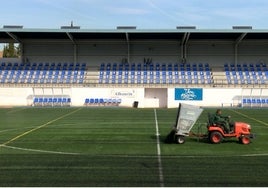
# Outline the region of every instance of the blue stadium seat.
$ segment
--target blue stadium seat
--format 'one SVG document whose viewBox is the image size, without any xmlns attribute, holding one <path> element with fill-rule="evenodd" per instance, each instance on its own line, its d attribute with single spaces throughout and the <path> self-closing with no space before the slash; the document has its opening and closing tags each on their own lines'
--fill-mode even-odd
<svg viewBox="0 0 268 188">
<path fill-rule="evenodd" d="M 62 103 L 62 98 L 57 98 L 57 103 L 61 105 Z"/>
<path fill-rule="evenodd" d="M 131 70 L 131 83 L 134 84 L 135 82 L 135 70 Z"/>
<path fill-rule="evenodd" d="M 43 98 L 41 97 L 39 98 L 38 99 L 38 104 L 43 104 Z"/>
<path fill-rule="evenodd" d="M 254 98 L 251 99 L 251 104 L 254 105 L 257 103 L 256 99 Z"/>
<path fill-rule="evenodd" d="M 123 71 L 121 70 L 119 70 L 118 75 L 118 83 L 121 84 L 122 82 L 123 75 Z"/>
<path fill-rule="evenodd" d="M 163 84 L 166 84 L 166 64 L 162 64 L 162 68 L 161 66 L 162 72 L 162 79 L 161 79 Z"/>
<path fill-rule="evenodd" d="M 199 82 L 198 77 L 199 76 L 195 75 L 193 77 L 194 84 L 198 84 Z"/>
<path fill-rule="evenodd" d="M 118 104 L 119 104 L 123 101 L 121 99 L 117 99 L 116 102 Z"/>
<path fill-rule="evenodd" d="M 117 64 L 115 63 L 113 64 L 112 73 L 112 78 L 111 83 L 113 83 L 113 84 L 117 82 Z M 120 69 L 119 67 L 119 71 L 120 73 Z M 110 74 L 109 72 L 108 74 Z"/>
<path fill-rule="evenodd" d="M 185 75 L 181 75 L 181 82 L 182 84 L 186 84 L 186 80 Z"/>
<path fill-rule="evenodd" d="M 48 102 L 51 106 L 53 103 L 53 98 L 49 97 L 51 98 L 48 98 Z"/>
<path fill-rule="evenodd" d="M 124 83 L 128 83 L 128 78 L 129 72 L 130 71 L 126 70 L 124 72 Z"/>
<path fill-rule="evenodd" d="M 63 97 L 62 99 L 62 103 L 64 106 L 67 102 L 67 98 Z"/>
<path fill-rule="evenodd" d="M 44 97 L 43 102 L 44 105 L 47 105 L 48 103 L 48 98 Z"/>
<path fill-rule="evenodd" d="M 106 98 L 105 99 L 104 97 L 103 102 L 105 106 L 108 102 L 108 99 Z"/>
<path fill-rule="evenodd" d="M 87 106 L 89 103 L 89 98 L 86 98 L 84 104 L 85 105 Z"/>
<path fill-rule="evenodd" d="M 39 102 L 39 99 L 35 97 L 33 100 L 34 105 L 35 104 Z"/>
<path fill-rule="evenodd" d="M 112 99 L 110 97 L 107 101 L 108 104 L 111 104 L 112 103 Z"/>
<path fill-rule="evenodd" d="M 114 105 L 117 104 L 117 99 L 113 98 L 112 101 L 113 106 Z"/>
<path fill-rule="evenodd" d="M 95 102 L 94 98 L 90 98 L 89 100 L 89 104 L 92 104 L 90 105 L 94 104 L 94 100 Z"/>
<path fill-rule="evenodd" d="M 143 83 L 145 83 L 146 85 L 147 81 L 147 70 L 144 70 L 143 73 Z"/>
<path fill-rule="evenodd" d="M 99 101 L 100 104 L 104 104 L 104 99 L 102 98 L 100 98 Z"/>
<path fill-rule="evenodd" d="M 256 102 L 260 107 L 261 103 L 261 100 L 262 99 L 258 98 L 257 97 Z"/>
</svg>

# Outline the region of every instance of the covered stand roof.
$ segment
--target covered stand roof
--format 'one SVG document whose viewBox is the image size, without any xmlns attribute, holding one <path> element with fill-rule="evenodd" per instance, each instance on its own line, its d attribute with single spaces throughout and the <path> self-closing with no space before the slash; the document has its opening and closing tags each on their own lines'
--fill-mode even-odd
<svg viewBox="0 0 268 188">
<path fill-rule="evenodd" d="M 79 40 L 107 39 L 124 40 L 132 40 L 153 39 L 176 40 L 183 40 L 186 34 L 189 35 L 188 40 L 194 39 L 195 40 L 233 40 L 233 41 L 250 39 L 251 40 L 268 40 L 268 30 L 253 29 L 249 28 L 231 29 L 212 29 L 214 30 L 189 28 L 183 29 L 138 29 L 128 28 L 112 29 L 82 29 L 74 27 L 75 28 L 47 29 L 28 29 L 20 27 L 19 28 L 13 27 L 9 28 L 0 28 L 0 42 L 8 42 L 13 41 L 18 42 L 22 42 L 29 39 L 33 40 L 52 39 L 65 39 L 74 41 Z"/>
</svg>

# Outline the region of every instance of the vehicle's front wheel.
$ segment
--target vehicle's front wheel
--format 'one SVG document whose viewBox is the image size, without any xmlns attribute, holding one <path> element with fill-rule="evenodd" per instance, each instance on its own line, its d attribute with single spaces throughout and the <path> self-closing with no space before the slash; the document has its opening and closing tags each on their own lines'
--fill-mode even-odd
<svg viewBox="0 0 268 188">
<path fill-rule="evenodd" d="M 220 132 L 216 131 L 212 132 L 210 134 L 210 142 L 216 144 L 218 144 L 222 142 L 223 138 L 222 134 Z"/>
<path fill-rule="evenodd" d="M 247 136 L 242 136 L 239 138 L 239 142 L 242 144 L 246 144 L 245 145 L 250 143 L 250 138 Z"/>
</svg>

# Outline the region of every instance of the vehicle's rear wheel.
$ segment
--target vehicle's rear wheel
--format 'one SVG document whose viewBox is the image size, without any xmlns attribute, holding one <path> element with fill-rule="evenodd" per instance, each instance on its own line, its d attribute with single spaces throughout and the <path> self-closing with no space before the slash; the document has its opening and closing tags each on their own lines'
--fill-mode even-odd
<svg viewBox="0 0 268 188">
<path fill-rule="evenodd" d="M 185 142 L 185 136 L 180 135 L 178 136 L 177 137 L 177 143 L 180 144 L 186 143 Z"/>
<path fill-rule="evenodd" d="M 239 138 L 239 142 L 243 144 L 245 144 L 245 145 L 250 143 L 250 138 L 247 136 L 242 136 Z"/>
<path fill-rule="evenodd" d="M 218 144 L 222 142 L 223 138 L 222 134 L 220 132 L 216 131 L 212 132 L 210 134 L 210 142 L 216 144 Z"/>
</svg>

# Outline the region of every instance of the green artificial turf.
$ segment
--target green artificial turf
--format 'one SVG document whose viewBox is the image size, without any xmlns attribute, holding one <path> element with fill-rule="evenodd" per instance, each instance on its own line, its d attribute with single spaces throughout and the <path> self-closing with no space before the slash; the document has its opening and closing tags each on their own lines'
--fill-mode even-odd
<svg viewBox="0 0 268 188">
<path fill-rule="evenodd" d="M 0 109 L 0 186 L 83 186 L 90 187 L 95 186 L 123 187 L 194 186 L 268 186 L 268 141 L 268 109 L 224 109 L 223 113 L 230 114 L 235 121 L 243 121 L 251 124 L 253 132 L 258 136 L 248 145 L 239 144 L 236 139 L 229 139 L 220 144 L 211 144 L 205 139 L 194 137 L 187 137 L 185 144 L 166 144 L 164 141 L 176 119 L 177 109 L 144 109 L 109 107 L 88 107 L 86 108 L 20 108 Z M 207 112 L 215 112 L 215 109 L 207 108 L 202 113 L 192 130 L 196 133 L 206 133 Z M 159 142 L 160 154 L 157 148 L 158 138 L 156 134 L 156 126 L 160 130 Z"/>
</svg>

